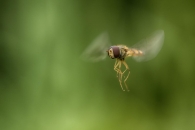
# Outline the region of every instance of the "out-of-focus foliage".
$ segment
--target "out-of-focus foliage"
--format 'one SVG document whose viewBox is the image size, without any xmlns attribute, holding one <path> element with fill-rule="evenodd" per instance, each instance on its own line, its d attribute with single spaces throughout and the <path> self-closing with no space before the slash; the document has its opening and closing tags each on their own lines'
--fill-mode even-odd
<svg viewBox="0 0 195 130">
<path fill-rule="evenodd" d="M 140 1 L 140 0 L 83 0 L 78 1 L 74 0 L 50 0 L 36 1 L 18 0 L 14 1 L 8 0 L 3 0 L 0 5 L 0 14 L 1 18 L 0 23 L 0 130 L 98 130 L 195 130 L 195 61 L 194 54 L 195 42 L 195 10 L 194 6 L 195 2 L 191 0 L 177 0 L 172 1 L 164 0 L 159 1 L 153 0 Z M 130 58 L 127 62 L 130 67 L 131 73 L 130 77 L 127 83 L 131 92 L 123 92 L 121 89 L 113 69 L 114 60 L 108 58 L 104 61 L 96 63 L 85 62 L 80 59 L 80 55 L 87 46 L 101 33 L 106 30 L 110 35 L 113 44 L 123 44 L 131 46 L 140 40 L 147 37 L 153 32 L 162 28 L 165 33 L 165 40 L 162 49 L 155 59 L 147 62 L 140 63 L 136 62 Z"/>
</svg>

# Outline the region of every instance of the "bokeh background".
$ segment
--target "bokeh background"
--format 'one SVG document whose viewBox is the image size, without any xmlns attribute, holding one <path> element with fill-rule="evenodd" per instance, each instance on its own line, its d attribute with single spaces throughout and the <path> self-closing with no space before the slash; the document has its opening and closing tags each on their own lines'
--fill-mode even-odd
<svg viewBox="0 0 195 130">
<path fill-rule="evenodd" d="M 36 0 L 32 1 L 24 0 L 5 0 L 0 2 L 0 129 L 3 130 L 110 130 L 195 130 L 195 54 L 194 50 L 195 46 L 195 2 L 192 0 L 175 0 L 171 1 L 165 0 L 158 1 L 154 0 L 87 0 Z M 89 44 L 101 33 L 106 30 L 110 34 L 110 38 L 113 44 L 125 44 L 130 46 L 143 39 L 153 32 L 160 29 L 164 30 L 165 34 L 164 46 L 156 58 L 147 62 L 140 63 L 136 62 L 130 58 L 127 62 L 130 67 L 131 73 L 130 77 L 127 82 L 131 92 L 123 92 L 121 89 L 117 79 L 116 74 L 113 70 L 114 60 L 108 58 L 104 61 L 96 63 L 86 62 L 80 59 L 80 55 Z"/>
</svg>

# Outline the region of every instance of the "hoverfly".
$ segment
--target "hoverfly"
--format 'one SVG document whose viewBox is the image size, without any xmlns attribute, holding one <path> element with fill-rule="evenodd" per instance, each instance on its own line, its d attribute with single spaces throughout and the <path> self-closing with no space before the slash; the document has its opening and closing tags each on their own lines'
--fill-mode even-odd
<svg viewBox="0 0 195 130">
<path fill-rule="evenodd" d="M 119 82 L 121 87 L 124 92 L 125 90 L 123 87 L 122 82 L 124 82 L 124 84 L 126 88 L 127 91 L 129 91 L 128 87 L 126 83 L 127 80 L 130 74 L 130 71 L 128 66 L 125 60 L 128 57 L 133 57 L 136 61 L 140 62 L 143 61 L 147 61 L 153 58 L 157 55 L 161 48 L 163 44 L 164 38 L 164 31 L 162 30 L 161 30 L 154 32 L 152 35 L 138 43 L 131 47 L 129 47 L 125 45 L 112 45 L 112 47 L 107 33 L 103 33 L 98 36 L 86 49 L 81 56 L 84 59 L 95 62 L 98 61 L 105 59 L 107 54 L 111 59 L 116 59 L 114 66 L 114 71 L 116 71 Z M 121 69 L 121 65 L 123 65 L 125 66 L 125 70 L 123 72 Z M 123 77 L 126 72 L 127 72 L 127 74 L 126 79 L 124 76 L 124 81 L 123 78 Z"/>
</svg>

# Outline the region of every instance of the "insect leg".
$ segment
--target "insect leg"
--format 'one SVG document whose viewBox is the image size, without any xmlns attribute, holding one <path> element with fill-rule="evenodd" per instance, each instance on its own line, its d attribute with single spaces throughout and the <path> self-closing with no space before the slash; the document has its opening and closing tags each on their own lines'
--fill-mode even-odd
<svg viewBox="0 0 195 130">
<path fill-rule="evenodd" d="M 118 73 L 117 74 L 118 79 L 121 72 L 122 73 L 120 69 L 119 70 L 119 66 L 120 62 L 117 58 L 114 66 L 114 70 Z"/>
<path fill-rule="evenodd" d="M 116 77 L 117 76 L 118 78 L 118 71 L 119 71 L 117 67 L 118 65 L 116 64 L 120 64 L 119 63 L 117 58 L 114 65 L 114 69 L 117 73 Z"/>
<path fill-rule="evenodd" d="M 122 74 L 124 74 L 128 69 L 128 74 L 124 81 L 124 83 L 126 87 L 127 91 L 129 91 L 128 87 L 126 83 L 127 78 L 128 79 L 130 72 L 129 68 L 125 61 L 122 62 L 126 68 L 123 72 Z"/>
<path fill-rule="evenodd" d="M 123 89 L 122 84 L 122 77 L 123 73 L 121 71 L 121 61 L 119 59 L 119 63 L 118 70 L 120 71 L 119 74 L 119 78 L 118 76 L 120 84 L 120 85 L 123 91 L 125 91 L 125 89 Z"/>
<path fill-rule="evenodd" d="M 117 59 L 117 60 L 114 66 L 114 69 L 117 73 L 119 82 L 121 87 L 123 91 L 125 91 L 122 86 L 122 73 L 120 69 L 121 65 L 121 61 Z"/>
</svg>

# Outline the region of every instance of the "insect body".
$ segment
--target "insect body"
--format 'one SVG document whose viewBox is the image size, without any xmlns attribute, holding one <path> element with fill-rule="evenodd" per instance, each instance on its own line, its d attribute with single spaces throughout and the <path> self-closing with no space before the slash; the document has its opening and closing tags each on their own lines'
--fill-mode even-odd
<svg viewBox="0 0 195 130">
<path fill-rule="evenodd" d="M 128 72 L 127 76 L 124 80 L 124 83 L 126 87 L 127 91 L 129 91 L 128 87 L 126 83 L 127 78 L 128 79 L 130 72 L 129 68 L 126 62 L 125 63 L 125 59 L 126 57 L 135 56 L 139 56 L 143 55 L 143 52 L 140 50 L 135 49 L 131 49 L 124 45 L 120 45 L 118 46 L 111 46 L 110 49 L 107 50 L 108 54 L 109 57 L 113 59 L 116 59 L 115 66 L 114 64 L 114 69 L 117 73 L 117 76 L 121 87 L 123 91 L 125 91 L 122 86 L 122 81 L 123 75 L 127 70 Z M 121 65 L 122 63 L 125 67 L 125 69 L 122 73 L 121 69 Z"/>
<path fill-rule="evenodd" d="M 132 56 L 140 56 L 144 53 L 140 50 L 135 49 L 131 49 L 124 45 L 121 45 L 117 46 L 111 46 L 110 49 L 107 50 L 108 54 L 109 57 L 113 59 L 117 58 L 121 60 L 123 60 L 127 57 Z"/>
<path fill-rule="evenodd" d="M 158 30 L 160 31 L 156 31 L 154 34 L 131 47 L 130 48 L 125 45 L 119 45 L 111 46 L 107 33 L 103 33 L 90 44 L 83 53 L 82 56 L 83 59 L 89 60 L 94 62 L 102 60 L 106 58 L 106 52 L 110 58 L 115 59 L 116 59 L 116 61 L 114 65 L 114 69 L 117 73 L 117 76 L 121 87 L 124 92 L 126 90 L 124 89 L 123 88 L 122 83 L 123 81 L 127 90 L 128 92 L 129 90 L 126 82 L 129 76 L 130 72 L 129 68 L 125 60 L 128 57 L 133 57 L 136 61 L 140 62 L 141 61 L 145 61 L 149 60 L 153 58 L 157 55 L 161 48 L 163 43 L 164 37 L 164 31 L 162 30 Z M 125 70 L 123 71 L 121 70 L 121 66 L 123 65 L 125 66 Z M 122 79 L 126 71 L 127 73 L 127 75 L 124 80 Z"/>
</svg>

